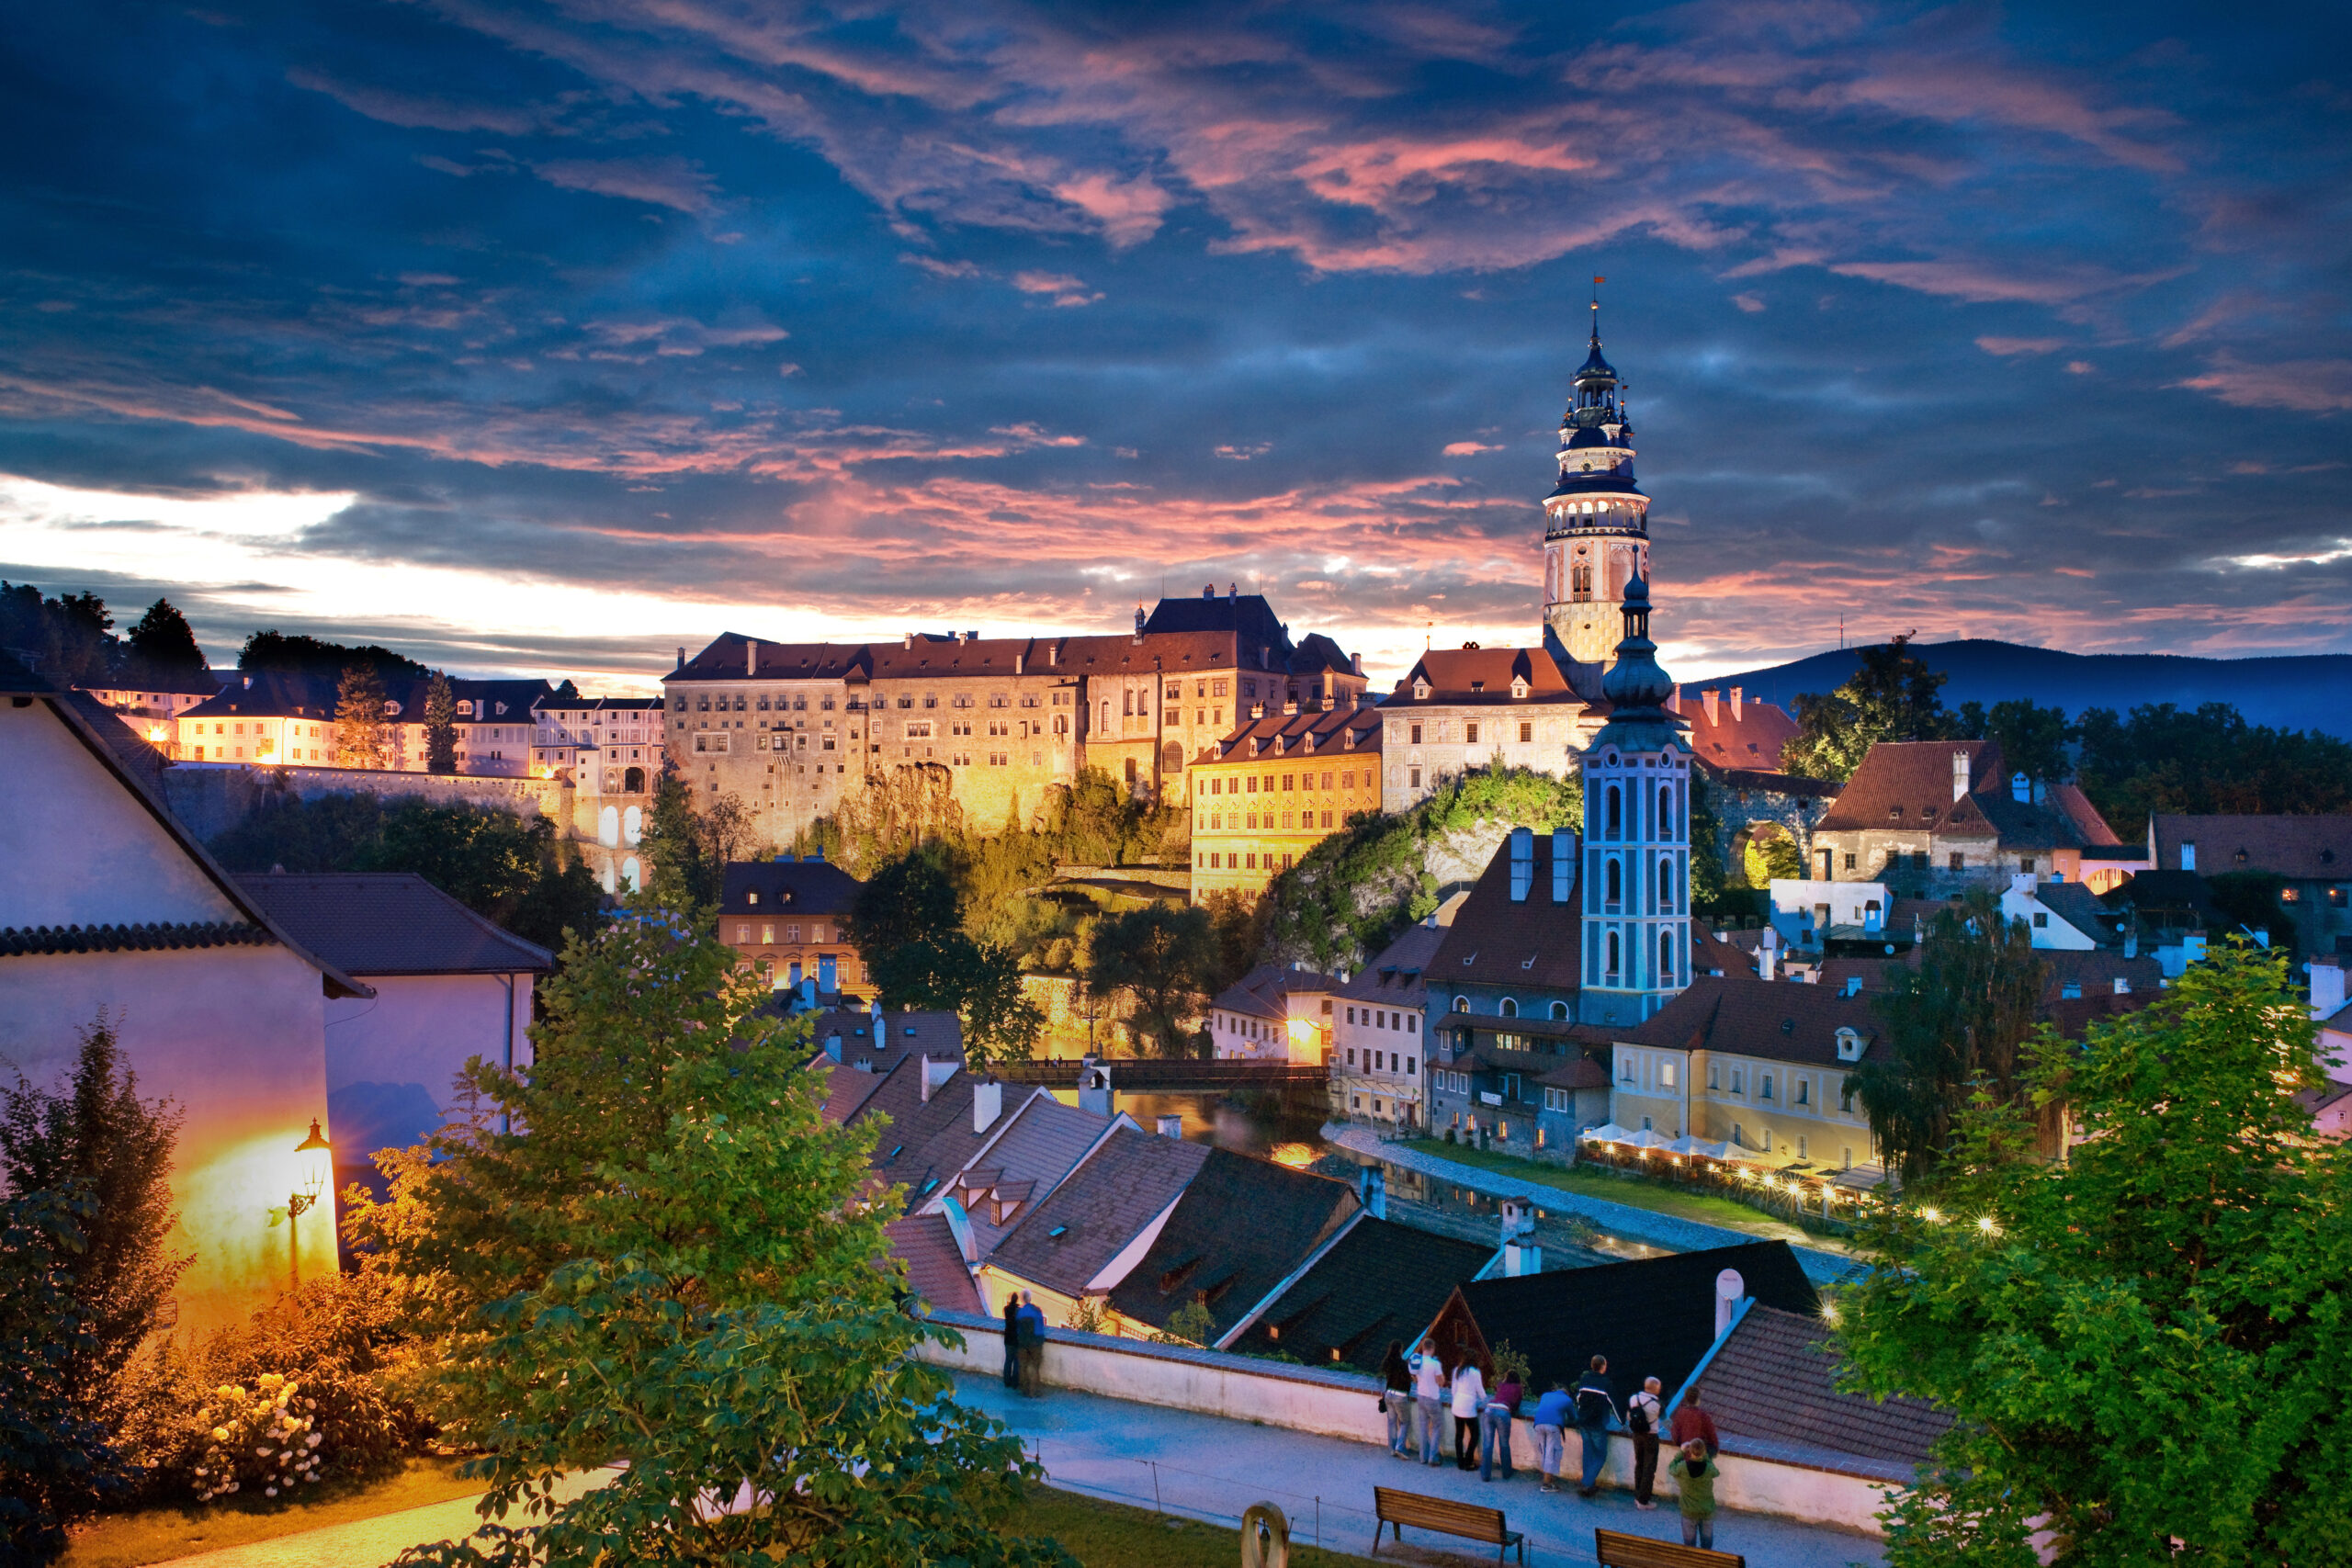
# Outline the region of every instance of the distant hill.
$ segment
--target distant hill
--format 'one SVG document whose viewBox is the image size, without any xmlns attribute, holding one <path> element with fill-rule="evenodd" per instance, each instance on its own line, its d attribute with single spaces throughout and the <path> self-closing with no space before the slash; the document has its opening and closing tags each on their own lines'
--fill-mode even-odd
<svg viewBox="0 0 2352 1568">
<path fill-rule="evenodd" d="M 1950 677 L 1940 695 L 1951 708 L 1971 700 L 1991 704 L 2022 696 L 2076 714 L 2090 706 L 2124 712 L 2136 705 L 2170 702 L 2186 710 L 2210 701 L 2230 702 L 2253 724 L 2315 730 L 2352 739 L 2352 654 L 2222 659 L 2165 655 L 2084 655 L 1984 639 L 1911 645 L 1917 658 Z M 1786 664 L 1707 681 L 1704 686 L 1741 686 L 1747 694 L 1792 710 L 1798 694 L 1830 692 L 1858 669 L 1859 654 L 1851 649 L 1826 652 Z"/>
</svg>

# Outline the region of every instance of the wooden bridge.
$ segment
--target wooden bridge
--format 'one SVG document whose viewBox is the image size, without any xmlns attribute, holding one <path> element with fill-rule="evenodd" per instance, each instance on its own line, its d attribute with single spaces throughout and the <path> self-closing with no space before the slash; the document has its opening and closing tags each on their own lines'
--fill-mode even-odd
<svg viewBox="0 0 2352 1568">
<path fill-rule="evenodd" d="M 1094 1064 L 1108 1070 L 1114 1093 L 1215 1092 L 1243 1089 L 1324 1089 L 1329 1079 L 1327 1067 L 1279 1061 L 1113 1058 Z M 1009 1081 L 1049 1088 L 1077 1088 L 1089 1064 L 1080 1058 L 1058 1058 L 999 1065 L 996 1075 Z"/>
</svg>

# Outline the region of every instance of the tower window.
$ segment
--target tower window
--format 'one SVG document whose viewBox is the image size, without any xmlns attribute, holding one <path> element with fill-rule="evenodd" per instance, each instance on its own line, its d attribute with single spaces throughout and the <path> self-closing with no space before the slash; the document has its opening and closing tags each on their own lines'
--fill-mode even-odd
<svg viewBox="0 0 2352 1568">
<path fill-rule="evenodd" d="M 1607 835 L 1612 839 L 1621 837 L 1623 832 L 1623 801 L 1621 788 L 1612 783 L 1606 790 L 1605 798 L 1606 812 L 1605 816 Z"/>
</svg>

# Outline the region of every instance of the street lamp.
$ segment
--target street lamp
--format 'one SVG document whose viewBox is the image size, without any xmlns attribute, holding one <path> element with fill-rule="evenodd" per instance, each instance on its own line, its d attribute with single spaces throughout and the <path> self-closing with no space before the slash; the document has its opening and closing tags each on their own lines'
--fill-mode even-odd
<svg viewBox="0 0 2352 1568">
<path fill-rule="evenodd" d="M 319 1120 L 311 1120 L 308 1135 L 295 1149 L 300 1160 L 297 1189 L 289 1194 L 287 1210 L 289 1232 L 289 1247 L 295 1284 L 300 1285 L 299 1215 L 313 1207 L 326 1190 L 332 1174 L 332 1145 L 322 1134 Z"/>
</svg>

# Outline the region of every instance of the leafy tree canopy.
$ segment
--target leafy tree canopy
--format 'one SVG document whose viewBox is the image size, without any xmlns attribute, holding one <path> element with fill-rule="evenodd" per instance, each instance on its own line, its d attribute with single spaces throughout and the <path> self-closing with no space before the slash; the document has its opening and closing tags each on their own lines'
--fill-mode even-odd
<svg viewBox="0 0 2352 1568">
<path fill-rule="evenodd" d="M 2004 1106 L 2020 1103 L 2024 1095 L 2022 1048 L 2033 1032 L 2049 967 L 2032 949 L 2030 930 L 2022 921 L 2004 919 L 1996 896 L 1982 889 L 1938 913 L 1915 965 L 1889 965 L 1890 988 L 1873 998 L 1888 1027 L 1884 1058 L 1863 1064 L 1845 1080 L 1858 1092 L 1884 1159 L 1909 1184 L 1931 1177 L 1948 1155 L 1960 1113 L 1972 1095 L 1982 1090 Z"/>
<path fill-rule="evenodd" d="M 113 618 L 104 601 L 93 592 L 61 594 L 44 599 L 37 586 L 0 581 L 0 649 L 17 649 L 32 656 L 44 674 L 80 686 L 107 685 L 120 657 L 121 644 L 112 634 Z"/>
<path fill-rule="evenodd" d="M 891 1006 L 955 1011 L 964 1019 L 967 1050 L 979 1062 L 1028 1058 L 1044 1031 L 1044 1016 L 1022 987 L 1020 964 L 1011 950 L 970 937 L 966 928 L 963 897 L 949 867 L 951 856 L 944 848 L 910 852 L 879 867 L 862 886 L 851 912 L 847 931 L 886 1001 Z"/>
<path fill-rule="evenodd" d="M 185 615 L 165 598 L 159 597 L 145 612 L 127 635 L 128 649 L 137 663 L 146 670 L 161 673 L 204 673 L 209 666 Z"/>
<path fill-rule="evenodd" d="M 73 1377 L 96 1352 L 96 1337 L 77 1292 L 75 1270 L 86 1249 L 84 1226 L 93 1220 L 96 1205 L 85 1186 L 63 1189 L 10 1189 L 0 1196 L 0 1557 L 12 1563 L 47 1563 L 62 1555 L 68 1544 L 67 1525 L 130 1488 L 127 1466 Z"/>
<path fill-rule="evenodd" d="M 1860 664 L 1854 675 L 1832 693 L 1800 694 L 1795 702 L 1798 734 L 1784 745 L 1781 765 L 1791 773 L 1841 782 L 1849 778 L 1871 746 L 1877 742 L 1950 739 L 1953 726 L 1939 694 L 1948 678 L 1909 653 L 1910 633 L 1883 645 L 1858 649 Z"/>
<path fill-rule="evenodd" d="M 1205 908 L 1154 903 L 1102 919 L 1093 929 L 1084 984 L 1098 998 L 1125 993 L 1132 999 L 1125 1023 L 1136 1054 L 1178 1058 L 1194 1054 L 1193 1023 L 1207 1003 L 1221 966 L 1220 948 L 1209 912 Z"/>
<path fill-rule="evenodd" d="M 699 925 L 642 905 L 569 950 L 528 1068 L 511 1076 L 477 1059 L 466 1072 L 480 1114 L 418 1148 L 381 1158 L 395 1180 L 391 1202 L 373 1205 L 355 1188 L 352 1228 L 382 1266 L 424 1283 L 426 1321 L 442 1337 L 437 1382 L 456 1435 L 488 1451 L 472 1468 L 491 1482 L 490 1509 L 546 1496 L 564 1472 L 627 1458 L 618 1479 L 531 1522 L 415 1551 L 403 1562 L 441 1563 L 752 1562 L 778 1552 L 806 1563 L 1046 1564 L 1067 1562 L 1053 1544 L 1002 1535 L 1002 1522 L 1034 1469 L 1001 1428 L 954 1405 L 946 1375 L 909 1357 L 922 1340 L 950 1336 L 896 1309 L 885 1225 L 900 1194 L 873 1190 L 867 1159 L 878 1129 L 827 1123 L 821 1076 L 804 1072 L 808 1025 L 763 1013 L 761 986 Z M 721 1513 L 699 1506 L 704 1498 L 735 1499 L 748 1484 L 752 1506 Z"/>
<path fill-rule="evenodd" d="M 698 803 L 673 760 L 665 757 L 640 841 L 641 854 L 650 868 L 646 886 L 649 893 L 666 908 L 714 910 L 723 895 L 726 866 L 752 852 L 753 835 L 750 814 L 740 796 L 731 794 Z"/>
<path fill-rule="evenodd" d="M 2352 1495 L 2335 1461 L 2352 1429 L 2344 1371 L 2352 1356 L 2352 1162 L 2344 1145 L 2316 1141 L 2297 1092 L 2318 1084 L 2312 1024 L 2290 986 L 2286 958 L 2233 943 L 2189 968 L 2153 1006 L 2094 1026 L 2080 1045 L 2041 1032 L 2025 1055 L 2026 1107 L 1983 1095 L 1958 1118 L 1955 1156 L 1929 1192 L 1911 1194 L 1873 1235 L 1874 1266 L 1863 1283 L 1838 1295 L 1838 1335 L 1858 1391 L 1932 1399 L 1960 1418 L 1938 1447 L 1934 1473 L 1894 1497 L 1886 1551 L 1894 1568 L 2038 1568 L 2032 1532 L 2048 1530 L 2048 1560 L 2067 1568 L 2185 1562 L 2240 1566 L 2342 1562 L 2352 1521 Z M 2084 1135 L 2062 1164 L 2041 1156 L 2037 1120 L 2062 1105 Z"/>
<path fill-rule="evenodd" d="M 604 897 L 594 875 L 545 819 L 463 806 L 440 806 L 411 795 L 386 803 L 375 795 L 334 794 L 309 800 L 288 795 L 266 800 L 208 846 L 228 867 L 240 871 L 405 871 L 416 873 L 470 908 L 530 942 L 561 953 L 567 930 L 584 930 L 596 922 Z"/>
<path fill-rule="evenodd" d="M 2065 747 L 2076 735 L 2063 708 L 2040 706 L 2029 699 L 2013 699 L 1995 704 L 1988 711 L 1981 702 L 1963 703 L 1954 723 L 1954 733 L 1961 739 L 1991 739 L 1999 746 L 2007 771 L 2022 773 L 2040 784 L 2064 781 L 2072 772 Z"/>
<path fill-rule="evenodd" d="M 2125 718 L 2108 709 L 2087 709 L 2079 719 L 2078 783 L 2103 815 L 2128 840 L 2152 814 L 2327 814 L 2352 811 L 2352 744 L 2316 731 L 2294 731 L 2250 724 L 2230 705 L 2211 702 L 2187 713 L 2169 704 L 2135 707 Z"/>
<path fill-rule="evenodd" d="M 436 774 L 452 775 L 458 772 L 455 696 L 453 687 L 446 675 L 436 671 L 429 681 L 424 708 L 424 738 L 426 749 L 426 772 Z"/>
<path fill-rule="evenodd" d="M 380 677 L 421 677 L 431 673 L 425 666 L 378 645 L 342 645 L 299 634 L 288 635 L 274 630 L 259 630 L 250 634 L 240 650 L 238 668 L 248 674 L 270 671 L 335 677 L 355 665 L 370 668 Z"/>
</svg>

